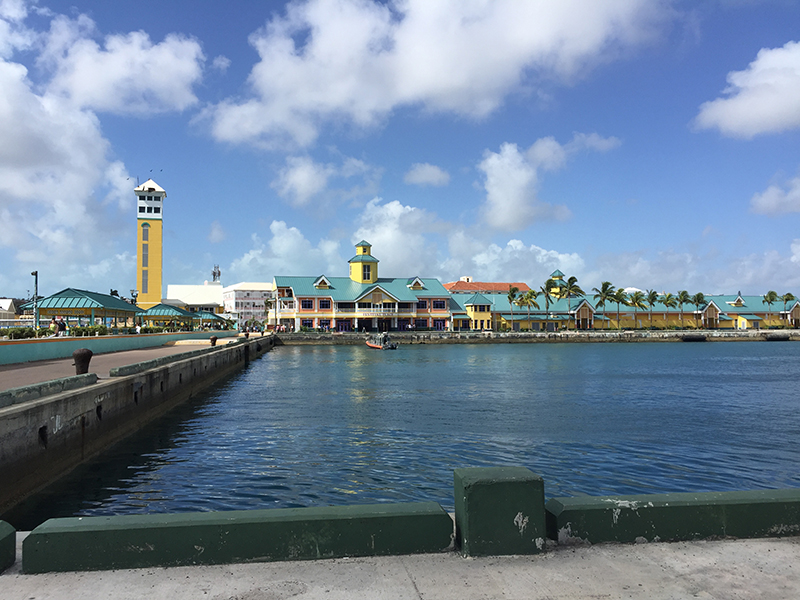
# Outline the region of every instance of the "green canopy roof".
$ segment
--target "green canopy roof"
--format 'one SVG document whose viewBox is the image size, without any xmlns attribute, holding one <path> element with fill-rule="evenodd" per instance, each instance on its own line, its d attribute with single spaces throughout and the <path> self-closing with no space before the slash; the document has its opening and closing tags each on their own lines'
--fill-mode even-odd
<svg viewBox="0 0 800 600">
<path fill-rule="evenodd" d="M 195 314 L 185 310 L 174 306 L 161 303 L 143 312 L 141 316 L 145 318 L 152 317 L 161 317 L 173 319 L 179 318 L 188 319 L 195 319 Z"/>
<path fill-rule="evenodd" d="M 40 312 L 53 312 L 61 310 L 73 314 L 80 312 L 88 314 L 92 311 L 110 313 L 126 313 L 133 314 L 142 312 L 140 308 L 117 297 L 100 293 L 72 288 L 67 288 L 57 293 L 38 301 L 37 306 Z M 22 308 L 28 310 L 33 310 L 33 302 L 27 302 Z"/>
<path fill-rule="evenodd" d="M 217 314 L 206 311 L 199 311 L 193 314 L 197 318 L 204 321 L 209 320 L 215 320 L 224 321 L 225 319 Z"/>
</svg>

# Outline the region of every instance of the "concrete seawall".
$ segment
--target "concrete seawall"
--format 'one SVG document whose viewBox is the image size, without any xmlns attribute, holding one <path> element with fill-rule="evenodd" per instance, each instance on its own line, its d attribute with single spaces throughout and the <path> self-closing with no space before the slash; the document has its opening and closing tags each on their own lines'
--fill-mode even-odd
<svg viewBox="0 0 800 600">
<path fill-rule="evenodd" d="M 90 459 L 141 427 L 225 377 L 244 367 L 248 362 L 273 348 L 274 338 L 270 336 L 227 344 L 211 351 L 195 352 L 186 357 L 179 355 L 150 366 L 147 370 L 110 378 L 79 388 L 16 403 L 0 409 L 0 514 L 86 460 Z"/>
<path fill-rule="evenodd" d="M 800 341 L 800 330 L 747 330 L 737 331 L 703 330 L 635 331 L 599 330 L 581 331 L 546 332 L 455 332 L 439 331 L 417 332 L 390 332 L 391 341 L 401 344 L 485 344 L 508 343 L 615 343 L 668 342 L 721 342 L 744 341 Z M 368 334 L 364 333 L 340 333 L 284 333 L 278 334 L 275 345 L 363 345 Z"/>
</svg>

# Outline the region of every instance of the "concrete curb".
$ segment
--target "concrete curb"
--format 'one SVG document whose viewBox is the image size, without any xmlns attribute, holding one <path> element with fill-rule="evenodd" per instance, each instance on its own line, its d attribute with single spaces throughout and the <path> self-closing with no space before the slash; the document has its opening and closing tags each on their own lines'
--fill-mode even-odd
<svg viewBox="0 0 800 600">
<path fill-rule="evenodd" d="M 35 529 L 23 542 L 23 573 L 35 573 L 260 562 L 364 556 L 415 554 L 445 551 L 452 547 L 453 521 L 441 506 L 434 502 L 417 503 L 197 513 L 50 519 Z"/>
<path fill-rule="evenodd" d="M 0 408 L 2 408 L 43 397 L 77 389 L 97 383 L 97 375 L 93 373 L 88 373 L 53 380 L 37 384 L 10 389 L 0 392 Z"/>
</svg>

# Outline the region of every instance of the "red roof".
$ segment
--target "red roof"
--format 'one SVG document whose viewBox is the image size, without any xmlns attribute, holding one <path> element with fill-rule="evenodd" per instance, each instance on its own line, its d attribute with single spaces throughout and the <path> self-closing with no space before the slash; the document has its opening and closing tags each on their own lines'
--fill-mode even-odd
<svg viewBox="0 0 800 600">
<path fill-rule="evenodd" d="M 458 281 L 443 284 L 446 289 L 451 293 L 507 293 L 512 286 L 518 288 L 519 293 L 525 293 L 531 289 L 527 284 L 520 282 L 511 283 L 497 282 L 473 282 Z"/>
</svg>

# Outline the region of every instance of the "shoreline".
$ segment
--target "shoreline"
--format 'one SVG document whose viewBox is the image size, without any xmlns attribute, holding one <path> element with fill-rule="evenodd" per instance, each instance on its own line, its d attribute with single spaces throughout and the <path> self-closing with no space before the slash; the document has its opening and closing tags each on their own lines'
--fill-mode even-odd
<svg viewBox="0 0 800 600">
<path fill-rule="evenodd" d="M 460 332 L 438 331 L 414 332 L 389 332 L 390 339 L 399 344 L 482 344 L 505 343 L 617 343 L 672 342 L 726 342 L 749 341 L 800 341 L 800 329 L 783 329 L 779 330 L 752 330 L 732 331 L 710 330 L 671 330 L 667 331 L 635 330 L 586 330 L 554 332 Z M 280 333 L 275 336 L 275 345 L 362 345 L 372 333 L 336 332 L 332 333 Z"/>
</svg>

